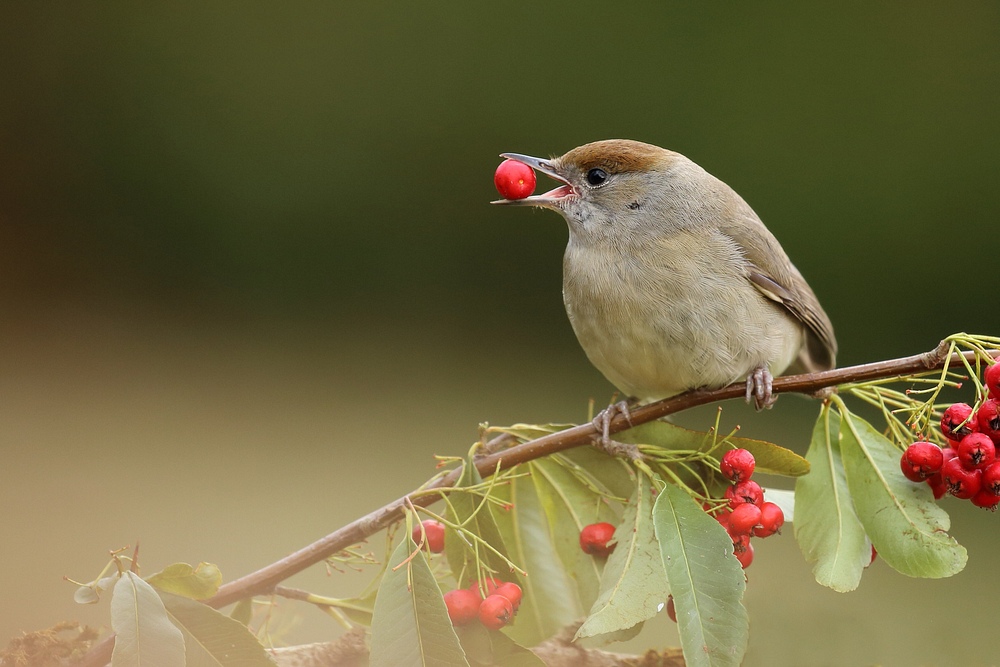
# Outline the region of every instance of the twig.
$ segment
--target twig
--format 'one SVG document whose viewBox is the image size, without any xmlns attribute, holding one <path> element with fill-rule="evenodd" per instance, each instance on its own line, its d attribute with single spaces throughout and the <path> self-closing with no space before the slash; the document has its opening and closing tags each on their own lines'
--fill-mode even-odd
<svg viewBox="0 0 1000 667">
<path fill-rule="evenodd" d="M 205 603 L 212 607 L 220 608 L 245 598 L 270 593 L 282 581 L 344 549 L 365 539 L 401 519 L 406 505 L 427 506 L 438 500 L 441 494 L 432 491 L 455 486 L 460 476 L 459 468 L 436 478 L 430 483 L 336 530 L 328 535 L 261 569 L 221 586 L 217 594 Z M 775 378 L 772 393 L 800 393 L 812 395 L 842 384 L 924 372 L 942 368 L 948 356 L 949 341 L 943 341 L 934 350 L 917 355 L 827 371 Z M 519 464 L 590 443 L 602 434 L 589 422 L 584 424 L 482 456 L 475 461 L 481 476 L 486 477 Z M 664 416 L 709 403 L 744 397 L 746 384 L 742 382 L 717 390 L 695 390 L 630 410 L 631 423 L 620 413 L 609 423 L 609 433 L 616 433 Z M 95 646 L 76 667 L 103 667 L 110 659 L 114 643 L 113 635 Z M 951 355 L 949 364 L 976 360 L 976 351 Z M 492 440 L 484 449 L 489 451 L 497 444 Z"/>
<path fill-rule="evenodd" d="M 598 648 L 584 648 L 572 642 L 573 634 L 562 631 L 555 636 L 532 648 L 532 652 L 548 667 L 684 667 L 685 662 L 680 648 L 672 648 L 661 651 L 650 651 L 643 655 L 632 655 L 609 652 Z M 358 628 L 349 632 L 336 641 L 275 649 L 272 655 L 279 667 L 360 667 L 368 665 L 369 652 L 364 631 Z M 579 627 L 578 623 L 570 626 L 575 629 Z"/>
</svg>

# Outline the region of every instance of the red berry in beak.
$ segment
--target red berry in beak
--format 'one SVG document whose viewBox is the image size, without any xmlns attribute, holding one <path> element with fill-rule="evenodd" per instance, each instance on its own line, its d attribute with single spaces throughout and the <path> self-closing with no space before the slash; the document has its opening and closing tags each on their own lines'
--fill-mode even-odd
<svg viewBox="0 0 1000 667">
<path fill-rule="evenodd" d="M 508 159 L 499 165 L 494 176 L 494 182 L 497 190 L 504 199 L 516 200 L 524 199 L 531 195 L 536 185 L 536 177 L 533 169 L 524 163 Z"/>
</svg>

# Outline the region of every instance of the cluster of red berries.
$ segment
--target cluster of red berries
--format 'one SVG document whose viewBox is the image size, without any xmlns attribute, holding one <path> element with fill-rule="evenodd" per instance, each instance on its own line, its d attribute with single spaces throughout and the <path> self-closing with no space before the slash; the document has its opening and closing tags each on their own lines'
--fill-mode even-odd
<svg viewBox="0 0 1000 667">
<path fill-rule="evenodd" d="M 755 461 L 753 455 L 745 449 L 734 449 L 725 453 L 720 462 L 720 470 L 723 476 L 733 484 L 724 493 L 728 502 L 724 507 L 714 509 L 714 516 L 719 523 L 725 527 L 734 544 L 734 553 L 744 569 L 752 563 L 754 550 L 749 538 L 753 536 L 764 538 L 779 532 L 784 522 L 783 511 L 776 503 L 763 501 L 764 492 L 758 483 L 750 479 L 755 469 Z"/>
<path fill-rule="evenodd" d="M 498 630 L 506 625 L 512 620 L 520 605 L 522 597 L 522 589 L 517 583 L 505 582 L 495 578 L 487 578 L 473 583 L 470 587 L 452 590 L 444 594 L 443 598 L 453 625 L 462 626 L 478 619 L 483 626 L 491 630 Z M 481 593 L 484 589 L 488 595 L 484 598 Z"/>
<path fill-rule="evenodd" d="M 1000 362 L 987 367 L 984 376 L 984 383 L 990 397 L 981 404 L 977 410 L 965 403 L 956 403 L 946 409 L 941 420 L 941 429 L 950 446 L 942 448 L 932 442 L 918 441 L 910 445 L 901 457 L 900 466 L 904 476 L 915 482 L 928 482 L 937 500 L 949 493 L 957 498 L 970 500 L 976 506 L 993 510 L 1000 504 L 1000 461 L 997 457 L 997 449 L 1000 445 Z"/>
<path fill-rule="evenodd" d="M 444 594 L 443 598 L 453 625 L 458 626 L 465 625 L 478 618 L 484 627 L 493 630 L 497 630 L 507 625 L 516 613 L 522 598 L 522 588 L 514 582 L 504 582 L 495 578 L 486 578 L 466 588 L 452 590 Z M 423 538 L 423 547 L 434 554 L 444 552 L 445 542 L 445 527 L 441 522 L 434 520 L 426 520 L 413 528 L 411 536 L 415 543 L 420 544 Z M 486 591 L 486 597 L 482 597 L 482 591 Z"/>
</svg>

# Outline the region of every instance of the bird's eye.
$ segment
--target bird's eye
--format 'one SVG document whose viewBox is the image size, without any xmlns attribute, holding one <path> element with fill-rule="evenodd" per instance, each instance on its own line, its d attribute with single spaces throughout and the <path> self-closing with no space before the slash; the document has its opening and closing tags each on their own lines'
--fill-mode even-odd
<svg viewBox="0 0 1000 667">
<path fill-rule="evenodd" d="M 586 178 L 587 182 L 592 186 L 596 186 L 600 185 L 606 181 L 609 175 L 603 170 L 599 168 L 595 168 L 587 171 Z"/>
</svg>

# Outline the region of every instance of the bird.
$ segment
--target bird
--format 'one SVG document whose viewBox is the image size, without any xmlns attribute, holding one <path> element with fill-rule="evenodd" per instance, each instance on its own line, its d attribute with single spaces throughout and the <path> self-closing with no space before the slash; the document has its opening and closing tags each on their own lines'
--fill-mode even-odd
<svg viewBox="0 0 1000 667">
<path fill-rule="evenodd" d="M 835 367 L 837 344 L 832 323 L 809 285 L 753 209 L 732 188 L 683 155 L 639 140 L 610 139 L 588 143 L 549 160 L 516 153 L 501 153 L 501 157 L 522 163 L 560 183 L 553 190 L 519 199 L 500 199 L 493 204 L 547 208 L 563 215 L 570 232 L 563 259 L 563 300 L 572 329 L 589 360 L 628 400 L 616 405 L 629 418 L 628 406 L 655 401 L 695 389 L 715 389 L 744 380 L 747 400 L 759 410 L 773 406 L 772 378 L 786 372 L 814 372 Z M 616 413 L 612 406 L 593 421 L 608 441 L 608 425 Z"/>
</svg>

